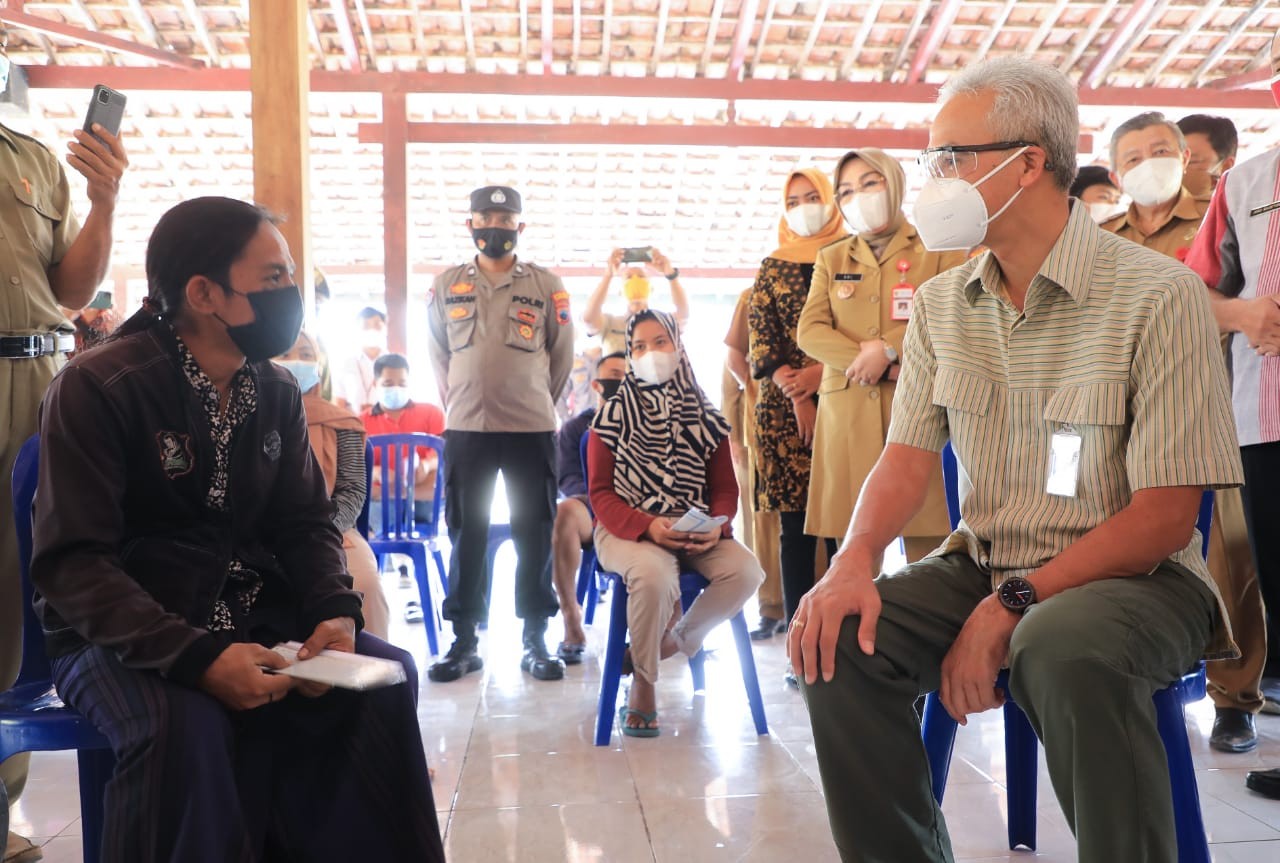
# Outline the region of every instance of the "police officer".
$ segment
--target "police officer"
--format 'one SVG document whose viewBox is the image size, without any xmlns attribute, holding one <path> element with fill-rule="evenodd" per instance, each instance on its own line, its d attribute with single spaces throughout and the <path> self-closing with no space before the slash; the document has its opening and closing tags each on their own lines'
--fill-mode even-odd
<svg viewBox="0 0 1280 863">
<path fill-rule="evenodd" d="M 89 304 L 107 273 L 112 237 L 112 224 L 119 182 L 129 161 L 117 138 L 99 127 L 95 130 L 101 141 L 77 129 L 66 161 L 86 178 L 90 210 L 82 229 L 72 210 L 70 184 L 56 155 L 36 140 L 0 125 L 0 692 L 11 687 L 21 663 L 22 606 L 19 600 L 20 576 L 10 490 L 12 465 L 23 442 L 35 432 L 37 409 L 50 380 L 65 362 L 65 354 L 75 348 L 72 327 L 58 307 L 78 310 Z M 24 753 L 0 764 L 0 778 L 13 802 L 26 782 L 27 757 Z M 8 863 L 41 859 L 39 849 L 5 829 L 2 859 Z M 0 24 L 0 93 L 6 89 L 10 63 L 7 53 L 8 31 Z"/>
<path fill-rule="evenodd" d="M 471 193 L 469 229 L 479 253 L 471 262 L 443 271 L 434 282 L 429 312 L 431 354 L 447 415 L 444 459 L 447 517 L 452 554 L 444 617 L 452 621 L 455 641 L 443 660 L 431 666 L 427 674 L 432 681 L 452 681 L 483 666 L 477 651 L 476 625 L 487 618 L 488 587 L 486 559 L 490 509 L 498 470 L 502 471 L 511 507 L 511 531 L 518 558 L 516 573 L 516 614 L 525 621 L 522 668 L 540 681 L 563 678 L 564 663 L 548 654 L 545 644 L 546 619 L 558 611 L 549 565 L 556 493 L 554 404 L 566 385 L 573 363 L 573 334 L 567 293 L 558 277 L 542 267 L 517 259 L 515 248 L 523 228 L 521 197 L 512 187 L 488 186 Z"/>
</svg>

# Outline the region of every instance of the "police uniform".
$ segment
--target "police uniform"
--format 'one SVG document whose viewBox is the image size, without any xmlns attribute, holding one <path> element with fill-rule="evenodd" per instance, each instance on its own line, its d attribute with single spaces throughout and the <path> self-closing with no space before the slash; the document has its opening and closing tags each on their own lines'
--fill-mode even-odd
<svg viewBox="0 0 1280 863">
<path fill-rule="evenodd" d="M 444 617 L 458 624 L 478 624 L 488 617 L 488 594 L 486 557 L 491 503 L 497 474 L 501 469 L 511 507 L 511 531 L 518 558 L 516 573 L 516 613 L 528 626 L 542 624 L 558 610 L 549 567 L 556 494 L 554 431 L 556 427 L 555 402 L 567 384 L 573 361 L 573 330 L 566 291 L 559 277 L 537 265 L 517 260 L 505 274 L 488 274 L 474 261 L 446 270 L 435 279 L 429 309 L 430 351 L 446 413 L 445 454 L 446 514 L 452 550 L 448 594 L 443 605 Z M 503 187 L 486 187 L 473 194 L 471 210 L 504 209 L 519 213 L 519 195 Z"/>
<path fill-rule="evenodd" d="M 49 271 L 60 262 L 80 230 L 71 207 L 69 182 L 57 157 L 40 142 L 0 125 L 0 376 L 0 692 L 12 685 L 20 668 L 22 644 L 22 605 L 19 600 L 20 576 L 12 510 L 11 471 L 19 448 L 36 430 L 37 408 L 50 381 L 65 362 L 65 353 L 74 349 L 73 329 L 57 305 L 49 280 Z M 25 754 L 10 759 L 0 766 L 0 776 L 13 800 L 25 785 L 27 758 Z"/>
</svg>

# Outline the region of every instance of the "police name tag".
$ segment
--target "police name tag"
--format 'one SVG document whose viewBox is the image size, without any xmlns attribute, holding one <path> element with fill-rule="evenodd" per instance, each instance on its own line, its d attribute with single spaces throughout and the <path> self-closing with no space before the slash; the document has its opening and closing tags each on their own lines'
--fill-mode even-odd
<svg viewBox="0 0 1280 863">
<path fill-rule="evenodd" d="M 1082 445 L 1082 437 L 1072 427 L 1067 426 L 1052 435 L 1046 492 L 1051 495 L 1075 498 L 1076 493 Z"/>
</svg>

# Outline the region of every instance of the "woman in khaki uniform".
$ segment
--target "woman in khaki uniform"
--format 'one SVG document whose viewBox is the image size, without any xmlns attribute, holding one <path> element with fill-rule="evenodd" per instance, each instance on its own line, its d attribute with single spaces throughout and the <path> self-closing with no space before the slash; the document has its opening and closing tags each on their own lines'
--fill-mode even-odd
<svg viewBox="0 0 1280 863">
<path fill-rule="evenodd" d="M 800 317 L 796 339 L 801 350 L 824 364 L 816 426 L 806 526 L 806 533 L 837 541 L 845 535 L 859 491 L 883 449 L 914 287 L 967 259 L 963 252 L 930 253 L 902 213 L 906 175 L 898 162 L 877 148 L 847 152 L 835 169 L 837 200 L 852 235 L 820 250 L 808 296 Z M 907 560 L 916 561 L 941 543 L 949 530 L 940 464 L 925 505 L 904 531 Z"/>
</svg>

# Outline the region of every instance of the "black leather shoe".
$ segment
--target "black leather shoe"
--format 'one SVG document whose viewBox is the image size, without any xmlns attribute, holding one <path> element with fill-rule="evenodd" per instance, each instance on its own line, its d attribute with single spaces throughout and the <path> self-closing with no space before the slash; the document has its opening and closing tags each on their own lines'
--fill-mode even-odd
<svg viewBox="0 0 1280 863">
<path fill-rule="evenodd" d="M 443 659 L 431 665 L 428 670 L 428 679 L 434 682 L 452 682 L 467 674 L 483 668 L 483 661 L 477 652 L 477 643 L 473 640 L 465 640 L 457 639 L 453 644 Z"/>
<path fill-rule="evenodd" d="M 1280 767 L 1271 769 L 1250 771 L 1246 777 L 1246 787 L 1269 798 L 1280 800 Z"/>
<path fill-rule="evenodd" d="M 1258 744 L 1253 714 L 1231 708 L 1217 708 L 1210 739 L 1210 747 L 1221 752 L 1241 753 L 1253 750 Z"/>
<path fill-rule="evenodd" d="M 521 663 L 522 670 L 530 674 L 536 679 L 546 681 L 563 679 L 565 672 L 565 664 L 560 658 L 550 656 L 541 636 L 527 636 L 524 640 L 525 651 Z"/>
<path fill-rule="evenodd" d="M 766 616 L 762 616 L 756 629 L 752 630 L 750 634 L 751 639 L 758 641 L 772 638 L 778 631 L 780 620 Z"/>
</svg>

